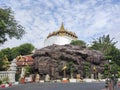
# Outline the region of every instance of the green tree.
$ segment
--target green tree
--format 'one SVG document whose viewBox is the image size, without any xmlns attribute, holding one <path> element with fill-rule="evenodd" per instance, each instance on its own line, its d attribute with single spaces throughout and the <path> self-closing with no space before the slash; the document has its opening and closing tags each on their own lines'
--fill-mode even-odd
<svg viewBox="0 0 120 90">
<path fill-rule="evenodd" d="M 0 52 L 0 60 L 4 60 L 3 59 L 5 55 L 7 57 L 9 61 L 11 61 L 15 58 L 20 55 L 26 55 L 31 54 L 32 50 L 33 52 L 34 46 L 32 44 L 26 43 L 27 44 L 23 44 L 17 47 L 9 48 L 2 49 Z"/>
<path fill-rule="evenodd" d="M 77 45 L 86 46 L 86 43 L 84 41 L 80 40 L 71 40 L 73 41 L 69 44 L 73 45 Z"/>
<path fill-rule="evenodd" d="M 115 63 L 120 66 L 120 50 L 115 47 L 116 46 L 112 46 L 111 45 L 110 52 L 106 55 L 111 57 L 109 58 Z"/>
<path fill-rule="evenodd" d="M 34 46 L 32 44 L 26 43 L 27 44 L 23 44 L 17 47 L 12 48 L 12 49 L 10 48 L 6 48 L 1 50 L 0 53 L 0 70 L 7 70 L 9 63 L 6 63 L 6 61 L 11 61 L 15 58 L 20 55 L 26 55 L 31 54 L 32 50 L 33 52 Z"/>
<path fill-rule="evenodd" d="M 104 75 L 103 73 L 104 77 L 105 78 L 109 78 L 109 80 L 106 81 L 106 85 L 107 84 L 111 81 L 108 81 L 111 80 L 113 84 L 114 87 L 117 83 L 118 79 L 120 76 L 119 71 L 120 73 L 120 69 L 118 65 L 112 62 L 111 62 L 108 64 L 109 63 L 105 64 L 104 71 Z"/>
<path fill-rule="evenodd" d="M 8 69 L 10 63 L 9 62 L 7 57 L 3 55 L 0 59 L 0 70 L 3 71 Z"/>
<path fill-rule="evenodd" d="M 82 75 L 86 78 L 90 77 L 90 63 L 88 62 L 84 62 L 83 74 L 85 75 Z"/>
<path fill-rule="evenodd" d="M 76 70 L 76 69 L 73 62 L 68 62 L 67 65 L 67 72 L 70 73 L 71 78 L 73 78 L 73 75 Z"/>
<path fill-rule="evenodd" d="M 10 49 L 12 48 L 6 48 L 1 50 L 1 51 L 3 54 L 3 55 L 7 57 L 9 61 L 11 61 L 19 55 L 20 55 L 18 48 L 19 47 L 13 47 L 15 48 Z"/>
<path fill-rule="evenodd" d="M 26 66 L 25 67 L 25 72 L 26 76 L 29 76 L 32 72 L 32 68 L 28 65 Z"/>
<path fill-rule="evenodd" d="M 4 70 L 8 70 L 10 62 L 8 60 L 7 56 L 4 56 L 3 61 L 3 66 Z"/>
<path fill-rule="evenodd" d="M 99 39 L 95 39 L 92 43 L 93 43 L 91 47 L 89 48 L 93 48 L 92 49 L 101 51 L 101 52 L 105 54 L 103 55 L 107 55 L 109 52 L 110 54 L 111 48 L 113 45 L 114 47 L 117 42 L 112 41 L 115 39 L 113 37 L 111 40 L 109 35 L 102 35 L 104 36 L 97 38 Z"/>
<path fill-rule="evenodd" d="M 9 48 L 4 48 L 6 49 L 2 49 L 1 51 L 4 55 L 5 56 L 7 57 L 9 61 L 13 60 L 12 55 L 11 49 Z"/>
<path fill-rule="evenodd" d="M 104 66 L 103 77 L 104 78 L 108 78 L 109 74 L 109 64 L 105 64 Z"/>
<path fill-rule="evenodd" d="M 21 45 L 18 47 L 19 54 L 22 55 L 26 55 L 31 54 L 34 49 L 34 46 L 32 44 L 26 43 Z"/>
<path fill-rule="evenodd" d="M 3 69 L 3 66 L 4 62 L 3 61 L 4 55 L 0 50 L 0 71 L 4 70 Z"/>
<path fill-rule="evenodd" d="M 0 8 L 0 44 L 3 44 L 6 40 L 7 42 L 8 38 L 13 39 L 11 38 L 21 39 L 21 38 L 25 33 L 24 28 L 20 25 L 18 24 L 14 17 L 12 10 L 9 8 Z"/>
<path fill-rule="evenodd" d="M 120 50 L 114 46 L 116 45 L 114 44 L 118 43 L 113 41 L 114 39 L 113 37 L 111 40 L 109 35 L 102 35 L 104 36 L 100 37 L 96 40 L 94 40 L 92 46 L 90 48 L 101 51 L 105 56 L 106 61 L 107 60 L 112 59 L 110 60 L 115 61 L 113 62 L 119 65 L 120 65 Z"/>
<path fill-rule="evenodd" d="M 12 60 L 15 58 L 20 55 L 19 49 L 18 48 L 20 47 L 13 47 L 11 50 L 11 54 Z"/>
</svg>

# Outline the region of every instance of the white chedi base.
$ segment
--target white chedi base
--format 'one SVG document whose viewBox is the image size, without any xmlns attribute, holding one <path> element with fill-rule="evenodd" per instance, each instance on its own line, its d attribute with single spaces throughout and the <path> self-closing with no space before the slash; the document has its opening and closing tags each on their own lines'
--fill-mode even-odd
<svg viewBox="0 0 120 90">
<path fill-rule="evenodd" d="M 51 37 L 46 39 L 44 43 L 45 48 L 47 46 L 49 46 L 54 44 L 61 45 L 70 44 L 72 40 L 76 40 L 74 38 L 66 36 L 53 36 Z"/>
</svg>

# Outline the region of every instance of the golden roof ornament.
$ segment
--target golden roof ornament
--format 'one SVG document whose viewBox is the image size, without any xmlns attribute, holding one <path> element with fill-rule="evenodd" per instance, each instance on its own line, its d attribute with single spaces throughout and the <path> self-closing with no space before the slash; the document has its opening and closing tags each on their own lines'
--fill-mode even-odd
<svg viewBox="0 0 120 90">
<path fill-rule="evenodd" d="M 51 33 L 46 37 L 48 38 L 52 36 L 66 36 L 71 37 L 77 39 L 78 38 L 75 33 L 70 32 L 72 31 L 67 31 L 64 27 L 63 21 L 60 28 L 58 31 L 53 31 L 55 32 Z"/>
</svg>

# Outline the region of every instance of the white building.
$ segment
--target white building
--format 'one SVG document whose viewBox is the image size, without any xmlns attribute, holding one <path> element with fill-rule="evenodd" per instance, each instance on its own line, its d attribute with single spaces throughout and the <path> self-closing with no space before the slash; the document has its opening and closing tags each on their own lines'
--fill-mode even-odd
<svg viewBox="0 0 120 90">
<path fill-rule="evenodd" d="M 65 29 L 64 28 L 63 22 L 60 28 L 60 30 L 56 31 L 53 32 L 48 35 L 44 42 L 44 45 L 45 47 L 48 46 L 55 44 L 60 45 L 71 44 L 69 43 L 73 40 L 77 40 L 77 38 L 76 34 L 70 31 L 68 31 Z"/>
</svg>

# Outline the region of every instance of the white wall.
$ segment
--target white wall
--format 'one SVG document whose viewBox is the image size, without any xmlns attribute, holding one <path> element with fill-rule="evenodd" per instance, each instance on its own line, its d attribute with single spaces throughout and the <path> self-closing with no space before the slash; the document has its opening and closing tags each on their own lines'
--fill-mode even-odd
<svg viewBox="0 0 120 90">
<path fill-rule="evenodd" d="M 76 39 L 74 39 L 74 38 L 66 36 L 51 36 L 53 37 L 49 37 L 49 38 L 45 40 L 44 45 L 45 47 L 48 46 L 55 44 L 60 45 L 70 44 L 71 41 Z"/>
</svg>

